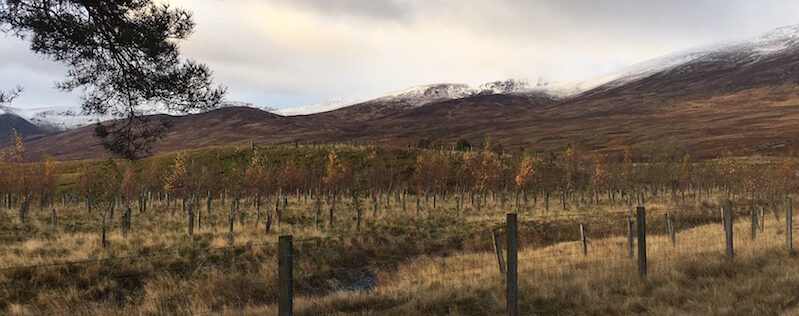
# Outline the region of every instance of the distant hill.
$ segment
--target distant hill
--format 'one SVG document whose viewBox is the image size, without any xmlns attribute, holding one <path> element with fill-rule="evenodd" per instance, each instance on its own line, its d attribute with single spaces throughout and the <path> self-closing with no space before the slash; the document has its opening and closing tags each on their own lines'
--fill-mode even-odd
<svg viewBox="0 0 799 316">
<path fill-rule="evenodd" d="M 46 131 L 32 124 L 26 120 L 14 114 L 4 113 L 6 114 L 0 114 L 0 147 L 10 146 L 14 144 L 13 132 L 14 128 L 23 138 L 27 138 L 39 136 L 46 134 Z"/>
</svg>

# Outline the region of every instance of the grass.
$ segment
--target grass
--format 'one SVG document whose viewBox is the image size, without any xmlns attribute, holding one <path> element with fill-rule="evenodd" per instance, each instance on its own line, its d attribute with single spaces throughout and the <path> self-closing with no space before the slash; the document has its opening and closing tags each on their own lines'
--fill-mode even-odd
<svg viewBox="0 0 799 316">
<path fill-rule="evenodd" d="M 291 197 L 280 227 L 274 223 L 270 233 L 264 232 L 264 215 L 256 228 L 250 207 L 241 204 L 246 213 L 243 226 L 236 217 L 234 240 L 228 240 L 229 199 L 225 205 L 215 199 L 209 216 L 202 206 L 203 226 L 188 237 L 186 217 L 179 209 L 173 217 L 161 201 L 145 213 L 133 212 L 131 233 L 124 239 L 119 228 L 119 215 L 110 224 L 107 248 L 101 245 L 99 220 L 81 205 L 58 207 L 59 227 L 53 230 L 49 212 L 35 209 L 26 223 L 20 223 L 13 209 L 0 210 L 0 295 L 0 310 L 7 314 L 200 314 L 204 313 L 267 314 L 275 313 L 277 268 L 275 243 L 279 234 L 292 234 L 295 239 L 295 309 L 299 315 L 356 314 L 492 315 L 502 313 L 505 305 L 504 280 L 498 269 L 490 232 L 503 227 L 506 211 L 493 199 L 480 213 L 467 202 L 456 218 L 454 200 L 441 201 L 436 209 L 422 199 L 420 216 L 416 216 L 415 199 L 409 196 L 406 213 L 395 201 L 382 200 L 376 218 L 365 199 L 361 234 L 355 234 L 355 211 L 347 198 L 339 201 L 333 227 L 327 225 L 328 202 L 322 207 L 323 227 L 316 229 L 312 201 Z M 743 217 L 736 225 L 736 262 L 729 265 L 723 255 L 723 233 L 717 219 L 717 201 L 705 200 L 678 207 L 672 200 L 651 200 L 647 203 L 650 268 L 648 283 L 639 282 L 633 262 L 627 256 L 626 206 L 603 202 L 599 206 L 570 203 L 568 211 L 556 210 L 555 198 L 548 213 L 540 205 L 524 207 L 519 213 L 520 241 L 520 310 L 527 314 L 596 314 L 775 313 L 796 308 L 798 268 L 795 257 L 784 254 L 784 227 L 767 216 L 765 232 L 752 242 L 748 235 L 748 221 Z M 667 209 L 678 218 L 677 246 L 672 248 L 662 218 Z M 589 255 L 582 256 L 576 223 L 587 223 Z"/>
<path fill-rule="evenodd" d="M 649 268 L 647 282 L 641 282 L 633 259 L 627 257 L 627 240 L 622 237 L 603 238 L 589 243 L 589 254 L 583 257 L 579 243 L 565 242 L 546 247 L 521 249 L 519 253 L 519 309 L 522 314 L 559 314 L 563 315 L 630 314 L 647 313 L 660 315 L 705 314 L 771 315 L 796 308 L 799 291 L 794 285 L 799 279 L 798 258 L 785 250 L 784 227 L 774 221 L 768 221 L 764 232 L 753 241 L 749 236 L 749 221 L 741 220 L 735 224 L 736 258 L 731 264 L 724 253 L 723 230 L 720 224 L 708 224 L 679 232 L 677 246 L 672 246 L 669 236 L 655 236 L 648 239 Z M 295 310 L 301 315 L 334 314 L 353 312 L 375 314 L 495 315 L 505 313 L 505 280 L 496 268 L 496 258 L 491 252 L 453 256 L 448 258 L 422 257 L 400 267 L 395 273 L 383 275 L 379 278 L 382 282 L 372 291 L 362 293 L 342 292 L 322 297 L 300 297 L 295 302 Z M 252 313 L 276 312 L 274 305 Z"/>
</svg>

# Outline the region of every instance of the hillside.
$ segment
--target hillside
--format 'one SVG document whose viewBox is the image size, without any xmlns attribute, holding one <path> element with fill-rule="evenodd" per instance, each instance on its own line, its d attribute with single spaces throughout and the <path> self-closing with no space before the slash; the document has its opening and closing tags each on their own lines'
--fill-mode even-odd
<svg viewBox="0 0 799 316">
<path fill-rule="evenodd" d="M 799 25 L 776 30 L 753 40 L 713 46 L 664 56 L 587 84 L 530 87 L 513 81 L 499 82 L 474 88 L 463 85 L 432 85 L 420 87 L 330 111 L 293 116 L 282 116 L 248 107 L 225 107 L 211 112 L 169 118 L 175 125 L 156 146 L 156 151 L 170 151 L 207 146 L 254 142 L 263 145 L 273 144 L 358 141 L 403 146 L 427 137 L 453 144 L 461 137 L 477 144 L 490 135 L 493 142 L 513 150 L 522 148 L 535 151 L 561 149 L 570 144 L 586 149 L 607 153 L 620 151 L 629 146 L 647 148 L 671 142 L 684 146 L 701 156 L 714 156 L 723 150 L 731 150 L 738 155 L 775 154 L 799 150 L 799 144 L 793 141 L 799 135 Z M 107 156 L 91 137 L 92 126 L 33 138 L 27 142 L 31 160 L 46 151 L 60 159 L 92 158 Z"/>
<path fill-rule="evenodd" d="M 3 114 L 0 114 L 0 146 L 13 146 L 14 142 L 13 131 L 16 130 L 22 137 L 34 137 L 46 134 L 46 131 L 34 125 L 22 118 L 12 114 L 7 113 Z"/>
</svg>

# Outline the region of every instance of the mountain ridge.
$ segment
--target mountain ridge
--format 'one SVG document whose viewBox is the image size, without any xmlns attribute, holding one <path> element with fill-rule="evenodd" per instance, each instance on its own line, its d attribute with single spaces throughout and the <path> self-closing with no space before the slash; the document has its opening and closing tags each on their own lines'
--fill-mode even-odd
<svg viewBox="0 0 799 316">
<path fill-rule="evenodd" d="M 156 151 L 170 151 L 214 145 L 255 142 L 267 144 L 362 141 L 399 145 L 414 143 L 419 139 L 433 137 L 450 143 L 462 138 L 476 141 L 489 135 L 496 142 L 508 147 L 538 150 L 560 148 L 572 144 L 602 152 L 616 152 L 627 146 L 640 146 L 672 139 L 695 148 L 698 154 L 708 154 L 739 143 L 743 154 L 773 153 L 777 150 L 794 150 L 798 143 L 787 141 L 799 127 L 774 120 L 775 115 L 799 121 L 799 25 L 776 30 L 749 42 L 726 43 L 701 50 L 681 52 L 658 58 L 582 86 L 572 86 L 587 90 L 563 90 L 569 85 L 549 84 L 543 81 L 533 87 L 523 80 L 498 81 L 475 87 L 461 84 L 438 84 L 421 86 L 324 112 L 292 116 L 284 116 L 246 107 L 232 106 L 209 112 L 169 118 L 176 124 L 166 137 L 156 145 Z M 92 149 L 81 153 L 78 146 L 91 137 L 89 126 L 80 129 L 36 138 L 31 144 L 32 152 L 59 151 L 55 156 L 70 159 L 104 156 L 103 152 Z M 783 142 L 783 146 L 769 147 L 770 138 Z M 742 127 L 760 128 L 755 136 Z"/>
</svg>

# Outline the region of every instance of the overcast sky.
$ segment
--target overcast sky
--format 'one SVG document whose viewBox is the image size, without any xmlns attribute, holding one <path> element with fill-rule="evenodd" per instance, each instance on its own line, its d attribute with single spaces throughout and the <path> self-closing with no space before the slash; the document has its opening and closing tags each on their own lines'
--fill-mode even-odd
<svg viewBox="0 0 799 316">
<path fill-rule="evenodd" d="M 370 97 L 422 84 L 452 82 L 475 84 L 510 78 L 529 79 L 533 84 L 540 76 L 549 81 L 564 82 L 584 79 L 614 71 L 667 53 L 719 42 L 755 37 L 774 28 L 799 23 L 799 0 L 716 0 L 712 1 L 626 0 L 557 0 L 545 1 L 491 0 L 172 0 L 171 4 L 192 10 L 197 24 L 194 35 L 182 45 L 184 55 L 207 64 L 215 71 L 216 82 L 229 88 L 228 99 L 281 108 L 345 97 Z M 12 105 L 19 107 L 79 106 L 79 97 L 53 89 L 54 82 L 63 77 L 65 69 L 28 51 L 28 44 L 11 37 L 0 37 L 0 90 L 22 85 L 27 91 Z"/>
</svg>

